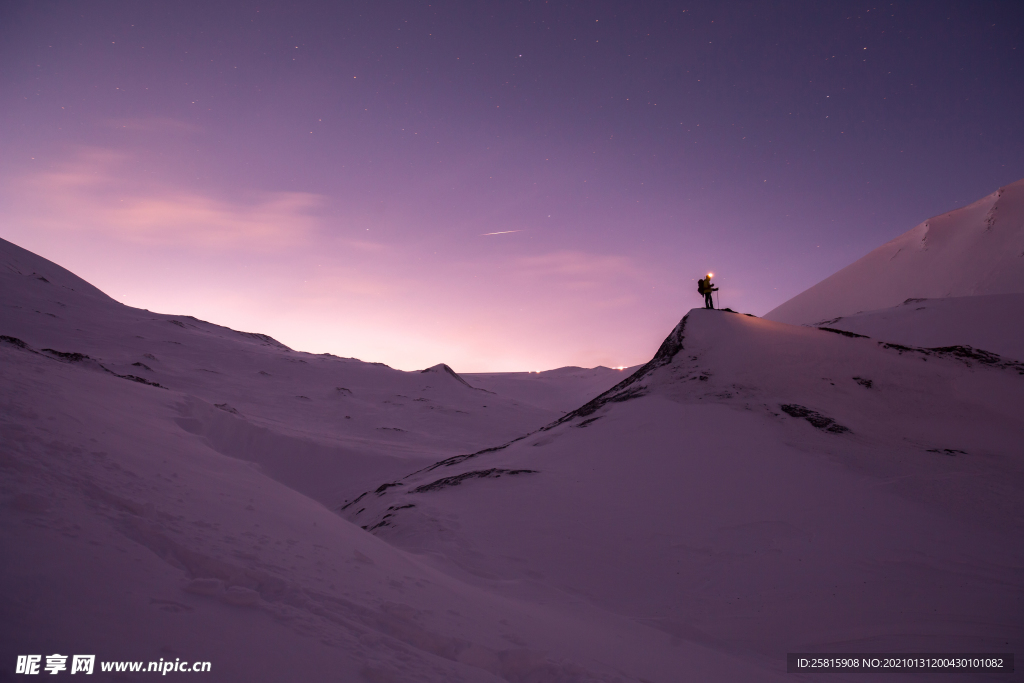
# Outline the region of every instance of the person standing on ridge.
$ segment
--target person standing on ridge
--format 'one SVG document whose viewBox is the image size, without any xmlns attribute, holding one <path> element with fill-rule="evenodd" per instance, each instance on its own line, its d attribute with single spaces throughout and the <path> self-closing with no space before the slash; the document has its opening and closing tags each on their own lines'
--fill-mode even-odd
<svg viewBox="0 0 1024 683">
<path fill-rule="evenodd" d="M 714 309 L 712 293 L 719 290 L 714 286 L 711 280 L 713 273 L 708 273 L 707 277 L 703 278 L 698 281 L 698 292 L 705 297 L 705 309 Z"/>
</svg>

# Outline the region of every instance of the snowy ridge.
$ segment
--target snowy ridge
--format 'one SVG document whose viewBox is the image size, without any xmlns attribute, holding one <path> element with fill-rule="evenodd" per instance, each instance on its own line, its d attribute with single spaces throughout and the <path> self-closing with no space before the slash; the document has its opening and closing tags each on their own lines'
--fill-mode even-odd
<svg viewBox="0 0 1024 683">
<path fill-rule="evenodd" d="M 13 266 L 0 274 L 5 299 L 0 310 L 0 334 L 24 342 L 30 350 L 50 349 L 50 355 L 81 358 L 73 365 L 171 390 L 183 396 L 174 409 L 181 427 L 208 440 L 223 453 L 260 463 L 301 491 L 330 506 L 340 504 L 380 477 L 406 469 L 410 462 L 427 463 L 473 444 L 482 447 L 549 422 L 556 414 L 498 396 L 484 397 L 449 370 L 441 375 L 401 372 L 380 364 L 294 351 L 267 335 L 237 331 L 187 316 L 161 314 L 125 307 L 56 265 L 7 242 L 0 242 L 0 260 Z M 41 272 L 49 281 L 22 275 Z M 282 447 L 292 455 L 286 460 L 277 455 Z"/>
<path fill-rule="evenodd" d="M 819 383 L 808 379 L 823 369 L 848 373 L 850 383 L 878 391 L 881 377 L 892 373 L 877 369 L 870 373 L 863 368 L 880 365 L 901 367 L 900 374 L 913 373 L 921 383 L 934 381 L 937 369 L 895 359 L 940 361 L 938 373 L 956 375 L 955 365 L 976 370 L 986 368 L 1024 377 L 1024 363 L 965 345 L 925 348 L 871 339 L 866 336 L 823 327 L 806 332 L 760 320 L 744 321 L 737 313 L 707 313 L 702 309 L 693 309 L 669 334 L 652 360 L 618 384 L 577 409 L 534 431 L 504 444 L 444 459 L 374 491 L 379 496 L 400 494 L 399 485 L 407 490 L 423 489 L 420 482 L 429 480 L 439 468 L 449 468 L 505 449 L 526 439 L 565 426 L 581 428 L 611 414 L 615 404 L 641 398 L 653 392 L 682 402 L 704 401 L 722 403 L 748 411 L 760 410 L 778 418 L 777 410 L 798 417 L 818 418 L 827 432 L 844 433 L 849 429 L 827 429 L 836 422 L 796 403 L 780 402 L 791 399 L 793 390 L 799 388 L 799 400 L 820 406 L 837 398 L 829 392 L 811 391 L 811 399 L 805 398 L 809 388 Z M 707 326 L 718 329 L 720 337 L 705 341 L 708 346 L 681 362 L 673 362 L 685 348 L 687 321 L 699 315 L 706 340 Z M 870 425 L 860 432 L 878 431 L 877 424 L 887 422 L 895 428 L 894 419 L 882 417 L 891 410 L 889 404 L 878 413 L 869 406 L 860 408 L 870 412 L 858 419 Z M 743 361 L 732 361 L 719 368 L 704 367 L 708 356 L 721 360 L 721 347 L 726 345 Z M 1024 385 L 1003 375 L 991 375 L 986 380 L 995 381 L 1015 395 Z M 878 398 L 850 388 L 836 390 L 841 397 L 859 399 L 856 403 L 875 402 Z M 827 362 L 805 363 L 805 355 L 812 349 L 814 357 L 827 358 Z M 776 400 L 756 405 L 750 401 L 776 395 Z M 1000 404 L 1006 399 L 1000 391 L 991 399 Z M 753 353 L 752 346 L 770 349 L 766 354 Z M 836 383 L 828 378 L 813 378 L 834 387 Z M 819 332 L 839 333 L 834 339 Z M 726 323 L 708 316 L 724 316 Z M 843 410 L 850 412 L 851 405 L 844 405 Z"/>
<path fill-rule="evenodd" d="M 213 662 L 216 680 L 508 681 L 616 682 L 667 679 L 682 653 L 691 672 L 749 680 L 756 670 L 745 663 L 695 645 L 672 646 L 657 632 L 598 609 L 529 597 L 509 597 L 447 575 L 365 532 L 330 511 L 368 486 L 451 455 L 506 440 L 551 422 L 559 413 L 469 388 L 447 373 L 404 373 L 379 364 L 293 351 L 262 335 L 244 334 L 185 316 L 165 316 L 122 306 L 45 260 L 1 242 L 3 257 L 14 255 L 19 263 L 0 272 L 0 469 L 1 551 L 0 586 L 7 601 L 0 625 L 0 660 L 11 663 L 24 652 L 95 652 L 100 660 L 155 660 L 172 656 Z M 619 648 L 611 664 L 604 655 Z"/>
<path fill-rule="evenodd" d="M 795 324 L 815 324 L 822 321 L 895 306 L 911 298 L 931 299 L 1024 292 L 1024 179 L 1004 187 L 970 205 L 927 220 L 764 315 L 767 319 Z"/>
<path fill-rule="evenodd" d="M 38 282 L 48 284 L 59 290 L 68 290 L 84 296 L 100 299 L 110 303 L 117 303 L 97 288 L 67 270 L 24 249 L 5 240 L 0 239 L 0 265 L 5 274 L 33 279 Z M 12 296 L 15 290 L 6 290 L 8 296 Z"/>
<path fill-rule="evenodd" d="M 428 373 L 440 373 L 448 375 L 467 387 L 473 388 L 465 379 L 455 372 L 446 364 L 441 363 L 421 371 L 420 372 L 425 374 Z"/>
<path fill-rule="evenodd" d="M 421 373 L 287 349 L 268 337 L 122 306 L 35 255 L 0 242 L 0 257 L 18 262 L 0 273 L 0 511 L 0 585 L 7 600 L 0 626 L 0 661 L 28 652 L 96 652 L 100 660 L 153 660 L 169 656 L 214 662 L 215 680 L 467 681 L 477 683 L 668 683 L 672 681 L 783 681 L 785 651 L 1020 651 L 1024 639 L 1020 618 L 1024 472 L 1020 451 L 1024 376 L 1021 362 L 954 340 L 931 348 L 842 328 L 845 318 L 820 329 L 695 308 L 672 330 L 650 362 L 631 373 L 602 369 L 469 376 L 479 391 L 442 363 Z M 1005 326 L 992 324 L 985 334 L 997 343 Z M 556 408 L 575 395 L 580 399 L 568 412 Z"/>
<path fill-rule="evenodd" d="M 911 298 L 894 307 L 823 321 L 828 326 L 904 345 L 923 347 L 936 347 L 965 345 L 986 350 L 1014 359 L 1024 359 L 1024 336 L 1018 333 L 1020 321 L 1024 319 L 1024 294 L 1002 294 L 940 299 Z"/>
<path fill-rule="evenodd" d="M 902 650 L 918 647 L 993 647 L 1007 638 L 1020 643 L 1024 631 L 1011 606 L 1024 597 L 1023 588 L 1004 591 L 1024 556 L 1010 539 L 1024 530 L 1024 467 L 1018 450 L 1024 419 L 1014 407 L 1024 403 L 1024 368 L 1020 363 L 964 348 L 922 349 L 698 308 L 689 313 L 644 368 L 594 401 L 531 435 L 496 448 L 442 461 L 373 492 L 345 515 L 395 545 L 432 557 L 446 571 L 506 581 L 539 580 L 672 634 L 765 663 L 784 648 Z M 601 554 L 600 548 L 614 548 L 622 563 Z M 946 588 L 953 575 L 959 583 L 954 596 Z"/>
</svg>

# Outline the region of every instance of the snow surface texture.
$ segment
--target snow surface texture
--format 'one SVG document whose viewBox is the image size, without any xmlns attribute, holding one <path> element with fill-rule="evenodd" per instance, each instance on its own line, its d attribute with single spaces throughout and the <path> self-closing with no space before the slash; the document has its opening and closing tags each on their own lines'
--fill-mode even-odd
<svg viewBox="0 0 1024 683">
<path fill-rule="evenodd" d="M 1024 364 L 996 359 L 991 364 L 948 352 L 921 350 L 816 329 L 795 327 L 731 313 L 693 309 L 667 340 L 653 361 L 617 387 L 551 425 L 506 446 L 435 463 L 367 496 L 349 517 L 395 545 L 432 558 L 442 571 L 493 586 L 511 597 L 534 594 L 543 586 L 659 629 L 684 642 L 699 643 L 776 670 L 785 651 L 1011 651 L 1022 643 L 1024 505 L 1021 436 L 1024 432 Z"/>
<path fill-rule="evenodd" d="M 1024 293 L 1018 293 L 937 299 L 910 298 L 895 307 L 822 321 L 822 325 L 892 342 L 919 347 L 943 347 L 955 345 L 965 345 L 993 352 L 1012 359 L 1024 360 Z"/>
<path fill-rule="evenodd" d="M 832 321 L 827 330 L 795 326 L 722 311 L 691 310 L 649 363 L 631 373 L 603 368 L 458 376 L 446 364 L 407 374 L 374 363 L 294 352 L 266 336 L 124 307 L 58 266 L 0 240 L 0 557 L 0 680 L 12 679 L 17 654 L 96 654 L 99 659 L 212 661 L 211 681 L 464 681 L 524 683 L 817 680 L 785 672 L 786 651 L 1020 652 L 1024 643 L 1024 451 L 1024 378 L 1018 325 L 1001 321 L 1017 299 L 982 296 L 926 302 Z M 862 681 L 863 675 L 828 674 L 830 681 Z M 918 680 L 894 675 L 871 680 Z"/>
<path fill-rule="evenodd" d="M 966 207 L 929 219 L 766 314 L 767 319 L 794 324 L 817 324 L 822 321 L 895 306 L 911 298 L 935 299 L 981 295 L 1024 293 L 1024 179 L 1004 187 Z"/>
<path fill-rule="evenodd" d="M 545 410 L 472 388 L 445 366 L 409 373 L 351 359 L 295 352 L 263 334 L 238 332 L 186 316 L 161 315 L 123 306 L 65 270 L 6 242 L 1 242 L 0 259 L 4 295 L 0 333 L 24 341 L 40 353 L 84 370 L 155 384 L 174 392 L 178 426 L 202 437 L 222 453 L 259 463 L 267 472 L 328 506 L 339 504 L 378 478 L 465 448 L 469 442 L 484 447 L 533 429 L 558 416 L 557 411 Z"/>
<path fill-rule="evenodd" d="M 762 674 L 755 665 L 696 643 L 678 643 L 669 634 L 545 588 L 521 598 L 439 571 L 425 558 L 393 547 L 339 516 L 338 509 L 366 488 L 442 459 L 514 438 L 550 422 L 560 415 L 470 386 L 443 365 L 411 374 L 356 360 L 296 353 L 264 335 L 238 332 L 183 316 L 159 315 L 122 306 L 67 271 L 7 242 L 0 242 L 0 511 L 0 678 L 13 678 L 17 654 L 96 654 L 100 660 L 211 661 L 210 681 L 672 681 L 681 667 L 706 680 L 750 680 Z M 98 672 L 95 681 L 131 679 Z"/>
</svg>

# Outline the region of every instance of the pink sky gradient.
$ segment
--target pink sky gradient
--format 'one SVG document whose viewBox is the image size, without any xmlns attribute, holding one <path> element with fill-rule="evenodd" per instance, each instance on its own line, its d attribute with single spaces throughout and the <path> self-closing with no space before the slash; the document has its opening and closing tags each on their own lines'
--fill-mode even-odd
<svg viewBox="0 0 1024 683">
<path fill-rule="evenodd" d="M 325 196 L 284 191 L 235 201 L 133 174 L 140 161 L 128 153 L 84 146 L 47 170 L 22 177 L 9 209 L 15 227 L 9 238 L 75 271 L 123 303 L 156 311 L 188 314 L 241 329 L 265 332 L 296 348 L 383 362 L 402 369 L 416 369 L 447 361 L 463 371 L 542 369 L 566 365 L 634 365 L 652 353 L 659 328 L 636 313 L 641 293 L 650 298 L 678 296 L 681 287 L 659 289 L 659 274 L 647 272 L 635 257 L 565 249 L 547 251 L 530 247 L 530 234 L 480 235 L 473 257 L 437 258 L 437 249 L 423 254 L 423 243 L 405 244 L 391 237 L 385 217 L 342 217 Z M 330 232 L 340 222 L 356 237 L 340 237 Z M 444 277 L 435 272 L 443 259 Z"/>
<path fill-rule="evenodd" d="M 212 4 L 168 7 L 105 2 L 81 11 L 58 7 L 7 9 L 0 39 L 0 236 L 61 264 L 127 304 L 269 334 L 293 347 L 416 369 L 444 362 L 463 372 L 641 363 L 686 311 L 701 304 L 694 281 L 714 270 L 722 305 L 760 315 L 924 219 L 956 207 L 1024 176 L 1024 135 L 1020 128 L 1021 36 L 1009 8 L 894 10 L 888 15 L 821 6 L 801 14 L 754 4 L 747 15 L 705 3 L 686 10 L 654 3 L 641 13 L 617 3 L 547 7 L 512 3 L 496 14 L 464 6 L 348 6 Z"/>
</svg>

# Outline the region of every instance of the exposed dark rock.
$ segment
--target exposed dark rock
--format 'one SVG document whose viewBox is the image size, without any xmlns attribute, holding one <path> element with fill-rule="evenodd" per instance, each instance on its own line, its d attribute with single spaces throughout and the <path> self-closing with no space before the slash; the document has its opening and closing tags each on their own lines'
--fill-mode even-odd
<svg viewBox="0 0 1024 683">
<path fill-rule="evenodd" d="M 916 352 L 923 353 L 926 355 L 930 355 L 923 349 L 906 346 L 894 343 L 878 342 L 883 348 L 897 350 L 901 355 L 905 352 Z M 823 327 L 818 329 L 824 329 Z"/>
<path fill-rule="evenodd" d="M 129 374 L 121 375 L 123 374 L 114 373 L 106 368 L 102 368 L 118 377 L 143 384 L 160 388 L 166 388 L 159 384 L 160 383 L 153 382 L 144 378 Z"/>
<path fill-rule="evenodd" d="M 867 336 L 839 329 L 828 327 L 817 327 L 817 329 L 824 331 L 840 334 L 848 337 L 855 338 L 868 338 Z"/>
<path fill-rule="evenodd" d="M 928 449 L 927 452 L 942 454 L 952 456 L 959 454 L 965 455 L 967 454 L 965 451 L 957 449 Z"/>
<path fill-rule="evenodd" d="M 97 363 L 98 366 L 104 371 L 116 377 L 143 384 L 154 387 L 168 389 L 157 383 L 144 378 L 129 374 L 119 374 L 107 368 L 101 364 Z M 89 359 L 88 355 L 83 358 Z M 79 359 L 70 359 L 74 361 Z"/>
<path fill-rule="evenodd" d="M 404 486 L 404 484 L 397 482 L 384 483 L 373 492 L 379 496 L 383 494 L 387 489 L 393 487 Z"/>
<path fill-rule="evenodd" d="M 901 355 L 905 353 L 915 353 L 924 356 L 923 361 L 929 356 L 935 355 L 940 357 L 949 358 L 962 362 L 969 367 L 975 362 L 994 368 L 1013 370 L 1024 376 L 1024 363 L 1017 361 L 1003 358 L 998 354 L 966 346 L 959 345 L 929 348 L 911 347 L 893 343 L 878 342 L 883 348 L 896 350 Z"/>
<path fill-rule="evenodd" d="M 19 348 L 25 349 L 27 346 L 26 342 L 18 338 L 10 336 L 4 335 L 0 335 L 0 341 L 13 345 Z"/>
<path fill-rule="evenodd" d="M 513 470 L 497 468 L 491 468 L 491 469 L 467 472 L 457 475 L 442 478 L 430 483 L 412 489 L 411 493 L 419 493 L 439 490 L 445 488 L 459 485 L 464 481 L 468 479 L 479 478 L 499 478 L 502 474 L 515 475 L 529 473 L 537 473 L 537 470 L 521 469 Z"/>
<path fill-rule="evenodd" d="M 540 431 L 547 431 L 563 423 L 579 417 L 587 417 L 608 403 L 625 401 L 645 395 L 648 391 L 642 387 L 629 388 L 658 368 L 671 363 L 676 354 L 683 349 L 684 332 L 688 314 L 677 325 L 664 341 L 653 358 L 630 376 L 583 406 L 567 414 L 546 426 L 542 427 Z"/>
<path fill-rule="evenodd" d="M 853 377 L 853 380 L 858 384 L 866 388 L 870 389 L 873 385 L 873 381 L 869 379 L 865 379 L 860 377 Z"/>
<path fill-rule="evenodd" d="M 528 434 L 512 440 L 500 446 L 486 448 L 473 453 L 454 456 L 445 459 L 435 463 L 423 469 L 413 473 L 414 474 L 431 471 L 439 467 L 447 467 L 455 465 L 464 461 L 487 453 L 496 452 L 504 449 L 516 442 L 526 438 Z"/>
<path fill-rule="evenodd" d="M 275 346 L 285 350 L 291 350 L 291 349 L 268 335 L 257 333 L 242 332 L 233 330 L 238 335 L 256 340 L 268 345 Z"/>
<path fill-rule="evenodd" d="M 91 358 L 87 355 L 75 352 L 63 352 L 48 348 L 41 349 L 44 352 L 60 358 L 69 362 L 80 362 L 89 359 Z"/>
<path fill-rule="evenodd" d="M 954 345 L 956 346 L 938 347 L 927 349 L 933 352 L 942 355 L 949 355 L 957 358 L 973 360 L 984 364 L 995 365 L 1002 363 L 1003 359 L 997 354 L 966 346 Z"/>
<path fill-rule="evenodd" d="M 839 434 L 849 432 L 849 428 L 836 423 L 833 419 L 811 410 L 803 406 L 795 404 L 784 404 L 779 407 L 792 417 L 803 418 L 817 428 L 827 432 Z"/>
<path fill-rule="evenodd" d="M 345 510 L 352 505 L 358 502 L 369 493 L 368 491 L 364 492 L 357 497 L 351 501 L 345 504 L 339 508 L 340 512 Z"/>
</svg>

